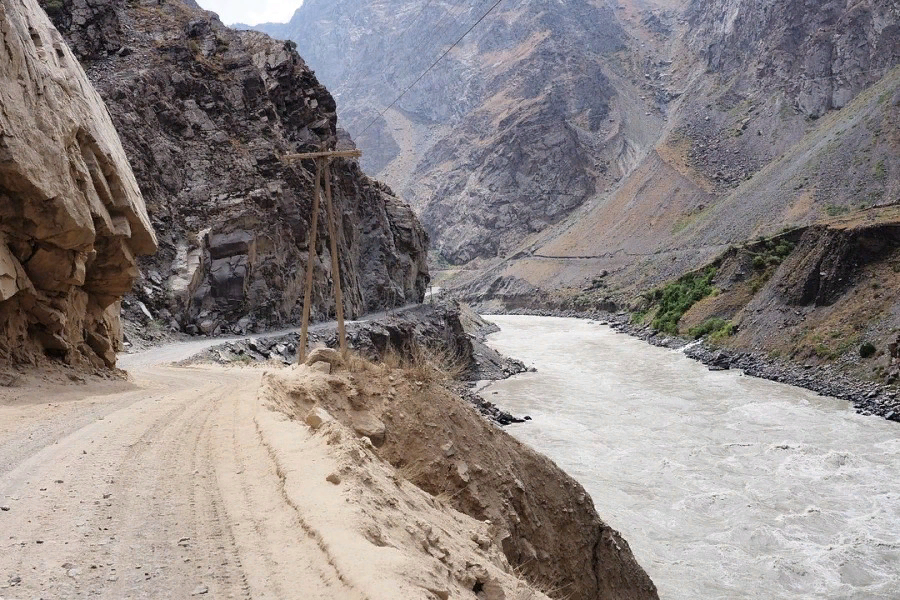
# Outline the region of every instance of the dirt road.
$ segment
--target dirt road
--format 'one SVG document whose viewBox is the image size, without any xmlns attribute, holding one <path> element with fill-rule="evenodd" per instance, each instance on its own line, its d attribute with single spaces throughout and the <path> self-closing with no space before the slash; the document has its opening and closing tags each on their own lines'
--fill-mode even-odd
<svg viewBox="0 0 900 600">
<path fill-rule="evenodd" d="M 261 333 L 240 336 L 202 337 L 185 341 L 170 343 L 150 348 L 134 354 L 119 354 L 118 367 L 129 371 L 150 366 L 175 363 L 192 357 L 211 347 L 231 341 L 265 338 L 274 338 L 300 332 L 300 327 L 295 327 Z M 401 315 L 411 309 L 421 306 L 420 304 L 409 304 L 387 311 L 371 313 L 361 319 L 347 321 L 346 325 L 362 324 L 381 319 L 391 315 Z M 318 333 L 336 330 L 336 321 L 327 321 L 310 324 L 309 333 Z"/>
<path fill-rule="evenodd" d="M 355 598 L 312 535 L 303 532 L 297 515 L 282 492 L 281 481 L 255 426 L 256 396 L 261 371 L 254 369 L 144 367 L 132 371 L 133 381 L 67 386 L 46 385 L 0 398 L 0 599 L 26 598 L 289 598 L 302 589 L 304 598 Z"/>
<path fill-rule="evenodd" d="M 66 372 L 16 381 L 7 376 L 0 387 L 0 600 L 91 598 L 113 599 L 228 598 L 330 600 L 421 598 L 475 597 L 474 591 L 499 586 L 545 598 L 511 573 L 488 523 L 457 513 L 399 475 L 348 427 L 335 421 L 316 431 L 273 404 L 273 385 L 261 386 L 263 368 L 208 365 L 180 367 L 170 365 L 223 340 L 180 342 L 121 358 L 130 380 L 82 379 Z M 285 369 L 321 391 L 332 385 L 312 378 L 319 370 Z M 395 384 L 392 376 L 374 393 L 380 398 L 392 392 Z M 351 383 L 339 378 L 341 390 Z"/>
</svg>

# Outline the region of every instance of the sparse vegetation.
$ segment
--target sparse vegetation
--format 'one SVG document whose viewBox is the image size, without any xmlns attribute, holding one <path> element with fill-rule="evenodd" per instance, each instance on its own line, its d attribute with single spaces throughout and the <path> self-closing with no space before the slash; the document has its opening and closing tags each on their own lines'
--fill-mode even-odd
<svg viewBox="0 0 900 600">
<path fill-rule="evenodd" d="M 52 18 L 58 16 L 62 12 L 64 4 L 63 0 L 48 0 L 44 2 L 43 1 L 42 6 L 47 14 Z"/>
<path fill-rule="evenodd" d="M 828 204 L 825 209 L 828 216 L 834 217 L 839 216 L 845 214 L 849 212 L 849 208 L 845 206 L 838 205 L 832 204 Z"/>
<path fill-rule="evenodd" d="M 657 330 L 674 335 L 678 333 L 678 324 L 682 316 L 697 302 L 713 293 L 712 281 L 716 274 L 716 267 L 709 267 L 702 271 L 686 274 L 677 280 L 652 292 L 648 298 L 652 304 L 658 305 L 656 316 L 653 320 L 652 325 Z"/>
<path fill-rule="evenodd" d="M 689 335 L 695 339 L 706 337 L 711 341 L 715 342 L 731 336 L 737 331 L 737 326 L 730 321 L 717 317 L 705 320 L 702 324 L 689 329 Z"/>
<path fill-rule="evenodd" d="M 386 351 L 382 360 L 383 366 L 388 369 L 400 369 L 406 372 L 413 380 L 425 383 L 436 383 L 463 379 L 468 367 L 465 357 L 458 355 L 448 348 L 438 349 L 428 348 L 417 344 L 402 354 L 392 347 Z"/>
<path fill-rule="evenodd" d="M 887 175 L 885 163 L 884 159 L 882 159 L 874 166 L 874 177 L 879 181 L 884 181 Z"/>
<path fill-rule="evenodd" d="M 761 237 L 759 249 L 753 258 L 752 263 L 755 270 L 763 270 L 769 267 L 778 265 L 794 250 L 795 246 L 792 242 L 785 240 L 767 240 Z"/>
<path fill-rule="evenodd" d="M 824 359 L 829 360 L 833 360 L 838 358 L 839 354 L 824 344 L 819 342 L 813 349 L 814 354 L 818 357 Z"/>
</svg>

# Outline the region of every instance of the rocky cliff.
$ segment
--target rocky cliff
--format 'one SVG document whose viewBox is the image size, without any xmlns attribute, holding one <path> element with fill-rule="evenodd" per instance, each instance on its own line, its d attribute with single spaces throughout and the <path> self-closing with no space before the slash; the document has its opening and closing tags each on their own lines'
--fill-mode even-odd
<svg viewBox="0 0 900 600">
<path fill-rule="evenodd" d="M 0 173 L 0 362 L 33 362 L 43 355 L 65 359 L 69 364 L 112 367 L 115 363 L 115 351 L 121 345 L 120 302 L 138 276 L 136 256 L 154 253 L 157 243 L 139 188 L 107 110 L 71 51 L 35 0 L 0 2 Z"/>
<path fill-rule="evenodd" d="M 87 68 L 89 76 L 107 102 L 145 196 L 152 222 L 161 237 L 158 257 L 145 262 L 129 313 L 152 326 L 201 333 L 258 330 L 296 322 L 301 309 L 315 165 L 283 161 L 284 154 L 335 147 L 339 137 L 335 101 L 291 46 L 255 32 L 238 32 L 224 27 L 214 15 L 182 0 L 130 3 L 67 0 L 42 3 Z M 366 177 L 354 161 L 335 161 L 332 186 L 340 220 L 337 229 L 345 303 L 349 315 L 421 300 L 427 282 L 426 237 L 415 215 L 389 188 Z M 313 316 L 321 318 L 334 313 L 327 231 L 320 227 L 313 295 Z"/>
<path fill-rule="evenodd" d="M 615 58 L 628 47 L 627 36 L 608 5 L 584 0 L 563 3 L 547 0 L 502 4 L 381 118 L 384 109 L 485 13 L 489 4 L 467 0 L 422 3 L 409 0 L 381 0 L 377 2 L 306 0 L 288 25 L 260 25 L 261 30 L 293 42 L 340 99 L 341 117 L 367 154 L 364 166 L 399 190 L 421 215 L 439 256 L 456 264 L 507 253 L 525 237 L 563 219 L 586 200 L 602 192 L 625 173 L 639 148 L 648 143 L 659 124 L 658 115 L 647 116 L 646 98 L 627 80 L 623 80 Z"/>
</svg>

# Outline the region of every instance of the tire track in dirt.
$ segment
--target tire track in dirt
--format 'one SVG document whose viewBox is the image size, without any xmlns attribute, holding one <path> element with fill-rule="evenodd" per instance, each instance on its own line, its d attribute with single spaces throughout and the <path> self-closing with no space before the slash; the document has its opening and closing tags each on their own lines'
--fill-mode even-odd
<svg viewBox="0 0 900 600">
<path fill-rule="evenodd" d="M 255 413 L 258 408 L 254 389 L 254 401 L 222 405 L 219 422 L 231 421 L 232 426 L 226 431 L 220 430 L 214 443 L 216 455 L 223 458 L 219 465 L 219 483 L 223 490 L 229 521 L 237 534 L 239 554 L 247 567 L 246 571 L 253 598 L 276 598 L 297 597 L 297 584 L 302 581 L 302 598 L 310 600 L 340 598 L 365 600 L 366 596 L 354 587 L 339 569 L 319 534 L 306 523 L 298 509 L 291 504 L 283 489 L 283 478 L 274 459 L 265 446 L 256 426 Z M 277 573 L 277 578 L 263 575 Z"/>
</svg>

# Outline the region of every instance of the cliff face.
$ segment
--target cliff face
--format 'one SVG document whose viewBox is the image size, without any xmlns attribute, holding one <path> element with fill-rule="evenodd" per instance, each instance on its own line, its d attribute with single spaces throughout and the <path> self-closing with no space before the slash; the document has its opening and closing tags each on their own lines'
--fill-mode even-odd
<svg viewBox="0 0 900 600">
<path fill-rule="evenodd" d="M 900 15 L 896 3 L 873 0 L 858 2 L 814 1 L 773 3 L 760 0 L 691 0 L 684 9 L 688 27 L 687 45 L 700 56 L 710 70 L 719 73 L 730 73 L 747 80 L 754 80 L 759 88 L 781 89 L 794 106 L 809 117 L 820 117 L 829 110 L 843 107 L 860 92 L 877 81 L 886 70 L 900 62 Z"/>
<path fill-rule="evenodd" d="M 626 46 L 626 36 L 610 7 L 597 2 L 536 0 L 501 5 L 380 119 L 378 114 L 481 17 L 489 5 L 472 1 L 416 2 L 412 1 L 306 0 L 289 24 L 259 26 L 269 34 L 296 42 L 301 53 L 340 99 L 341 118 L 366 153 L 363 165 L 400 191 L 420 214 L 434 242 L 435 252 L 454 264 L 506 253 L 525 237 L 563 219 L 587 199 L 604 190 L 624 174 L 634 156 L 658 125 L 658 114 L 648 118 L 639 91 L 622 79 L 613 57 Z M 632 106 L 640 118 L 625 117 Z"/>
<path fill-rule="evenodd" d="M 131 288 L 138 274 L 135 256 L 154 253 L 157 243 L 139 188 L 104 104 L 75 58 L 36 1 L 0 2 L 0 171 L 0 361 L 28 362 L 45 353 L 71 363 L 112 367 L 121 339 L 120 300 Z"/>
<path fill-rule="evenodd" d="M 93 82 L 106 100 L 144 194 L 152 221 L 161 237 L 158 257 L 142 264 L 144 276 L 134 293 L 161 326 L 206 333 L 262 329 L 295 322 L 301 312 L 315 165 L 310 162 L 292 164 L 281 159 L 284 154 L 332 148 L 339 138 L 335 101 L 291 47 L 259 33 L 233 31 L 194 4 L 177 1 L 139 3 L 68 1 L 43 3 L 85 65 Z M 366 177 L 354 161 L 336 161 L 332 167 L 346 308 L 350 315 L 421 300 L 428 278 L 425 260 L 427 239 L 415 215 L 386 187 Z M 313 316 L 321 318 L 334 312 L 327 232 L 321 226 L 313 292 Z"/>
</svg>

